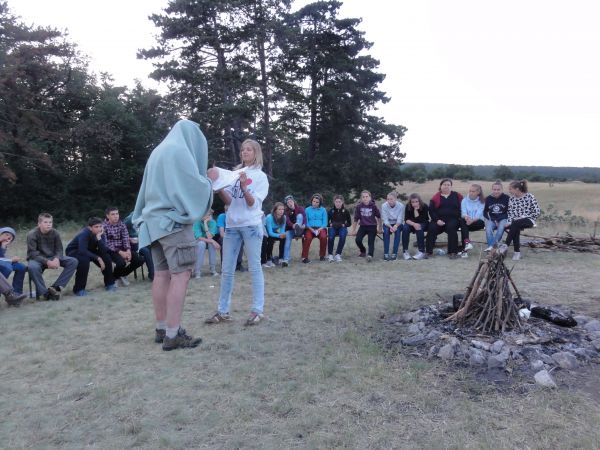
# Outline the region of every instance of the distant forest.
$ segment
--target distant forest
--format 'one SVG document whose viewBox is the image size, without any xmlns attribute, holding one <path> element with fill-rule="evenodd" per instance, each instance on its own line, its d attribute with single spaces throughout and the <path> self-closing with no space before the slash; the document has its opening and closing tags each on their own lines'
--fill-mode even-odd
<svg viewBox="0 0 600 450">
<path fill-rule="evenodd" d="M 526 179 L 530 181 L 554 181 L 558 182 L 565 181 L 579 181 L 589 183 L 600 183 L 600 167 L 566 167 L 532 166 L 481 165 L 477 166 L 436 163 L 407 163 L 402 166 L 403 180 L 422 182 L 432 179 L 437 179 L 446 177 L 455 179 L 468 180 L 476 179 L 489 180 L 500 179 L 504 181 L 515 179 Z"/>
</svg>

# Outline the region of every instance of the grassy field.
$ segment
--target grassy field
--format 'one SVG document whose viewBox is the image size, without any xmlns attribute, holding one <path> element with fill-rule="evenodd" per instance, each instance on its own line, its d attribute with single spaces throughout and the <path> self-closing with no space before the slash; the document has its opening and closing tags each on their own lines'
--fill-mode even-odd
<svg viewBox="0 0 600 450">
<path fill-rule="evenodd" d="M 242 327 L 250 304 L 249 275 L 237 274 L 233 305 L 234 324 L 206 326 L 202 321 L 215 310 L 220 280 L 208 277 L 190 282 L 184 316 L 184 327 L 205 340 L 196 350 L 164 352 L 153 341 L 154 327 L 149 282 L 140 280 L 114 294 L 104 293 L 97 270 L 93 269 L 91 298 L 76 298 L 69 294 L 58 302 L 30 302 L 17 309 L 0 305 L 0 325 L 4 338 L 0 348 L 0 412 L 0 448 L 114 449 L 125 448 L 448 448 L 452 449 L 475 448 L 600 448 L 600 396 L 597 389 L 598 370 L 589 370 L 588 379 L 558 370 L 553 373 L 560 389 L 546 392 L 531 384 L 498 387 L 490 379 L 431 360 L 418 359 L 406 353 L 386 353 L 375 342 L 380 317 L 435 302 L 463 290 L 476 268 L 478 257 L 454 261 L 439 257 L 424 261 L 375 262 L 368 264 L 355 256 L 355 244 L 349 240 L 342 264 L 318 263 L 298 264 L 299 245 L 294 245 L 294 264 L 286 269 L 266 269 L 266 320 L 257 327 Z M 524 249 L 524 257 L 512 272 L 523 295 L 543 303 L 567 305 L 577 312 L 600 317 L 600 255 L 542 252 Z M 600 187 L 585 194 L 573 187 L 572 191 L 597 203 L 587 217 L 595 218 Z M 534 184 L 531 189 L 542 202 L 555 198 Z M 376 258 L 381 256 L 381 241 L 377 241 Z M 63 235 L 67 240 L 74 230 L 66 230 Z"/>
</svg>

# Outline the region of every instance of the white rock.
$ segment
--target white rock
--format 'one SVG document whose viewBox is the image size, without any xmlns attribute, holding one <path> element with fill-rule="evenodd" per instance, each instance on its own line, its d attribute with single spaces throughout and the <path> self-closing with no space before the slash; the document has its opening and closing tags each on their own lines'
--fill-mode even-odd
<svg viewBox="0 0 600 450">
<path fill-rule="evenodd" d="M 440 349 L 437 356 L 444 360 L 450 360 L 454 358 L 455 352 L 454 346 L 451 344 L 447 344 L 440 348 Z"/>
<path fill-rule="evenodd" d="M 544 368 L 544 364 L 543 361 L 539 360 L 535 360 L 531 362 L 531 368 L 534 370 L 539 371 L 543 369 Z"/>
<path fill-rule="evenodd" d="M 534 378 L 536 382 L 537 383 L 544 387 L 551 388 L 556 388 L 557 386 L 547 370 L 541 370 L 534 375 Z"/>
<path fill-rule="evenodd" d="M 600 320 L 590 320 L 592 321 L 586 323 L 583 327 L 586 331 L 591 332 L 600 332 Z"/>
<path fill-rule="evenodd" d="M 503 348 L 505 343 L 501 340 L 498 340 L 494 342 L 491 347 L 491 351 L 494 353 L 499 353 L 501 352 Z"/>
<path fill-rule="evenodd" d="M 572 353 L 568 352 L 559 352 L 552 354 L 552 358 L 557 365 L 563 369 L 568 369 L 568 370 L 577 368 L 579 364 L 576 357 Z"/>
</svg>

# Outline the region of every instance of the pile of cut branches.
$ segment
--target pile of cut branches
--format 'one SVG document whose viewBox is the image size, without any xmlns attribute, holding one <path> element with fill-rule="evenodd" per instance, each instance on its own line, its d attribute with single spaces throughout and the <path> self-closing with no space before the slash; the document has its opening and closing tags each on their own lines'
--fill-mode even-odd
<svg viewBox="0 0 600 450">
<path fill-rule="evenodd" d="M 593 236 L 587 237 L 576 237 L 567 232 L 563 235 L 556 235 L 551 237 L 547 237 L 525 234 L 525 233 L 521 235 L 532 239 L 527 242 L 528 246 L 532 248 L 554 250 L 558 249 L 559 250 L 583 252 L 600 253 L 600 239 Z"/>
<path fill-rule="evenodd" d="M 509 271 L 504 264 L 506 248 L 502 250 L 493 249 L 488 256 L 481 260 L 477 270 L 469 285 L 457 311 L 445 320 L 455 320 L 460 326 L 469 325 L 482 332 L 488 334 L 494 332 L 503 332 L 508 329 L 521 328 L 521 323 L 515 298 L 511 290 L 511 285 L 514 290 L 517 298 L 521 298 Z"/>
</svg>

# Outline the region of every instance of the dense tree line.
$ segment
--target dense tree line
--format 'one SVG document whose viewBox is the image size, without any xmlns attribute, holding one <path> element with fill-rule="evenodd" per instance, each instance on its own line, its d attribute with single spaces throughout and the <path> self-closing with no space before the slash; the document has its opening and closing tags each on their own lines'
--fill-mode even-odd
<svg viewBox="0 0 600 450">
<path fill-rule="evenodd" d="M 317 1 L 294 11 L 289 0 L 171 0 L 163 11 L 150 17 L 159 31 L 156 45 L 139 51 L 139 57 L 154 61 L 152 77 L 166 83 L 168 91 L 164 96 L 139 84 L 133 90 L 115 85 L 107 73 L 97 79 L 89 72 L 86 60 L 62 31 L 26 25 L 12 15 L 6 2 L 0 2 L 0 183 L 4 197 L 0 212 L 3 218 L 34 218 L 40 210 L 49 210 L 60 218 L 80 218 L 113 203 L 124 211 L 133 206 L 146 158 L 178 116 L 198 121 L 209 140 L 210 157 L 217 165 L 229 167 L 238 163 L 239 144 L 247 137 L 254 137 L 264 145 L 265 171 L 270 178 L 273 198 L 281 198 L 286 191 L 308 197 L 316 188 L 327 196 L 339 192 L 352 198 L 365 187 L 379 197 L 400 180 L 402 158 L 400 146 L 405 130 L 403 126 L 389 124 L 372 113 L 378 104 L 390 101 L 379 87 L 385 76 L 377 72 L 378 62 L 367 54 L 371 45 L 358 28 L 360 19 L 339 18 L 340 1 Z"/>
</svg>

